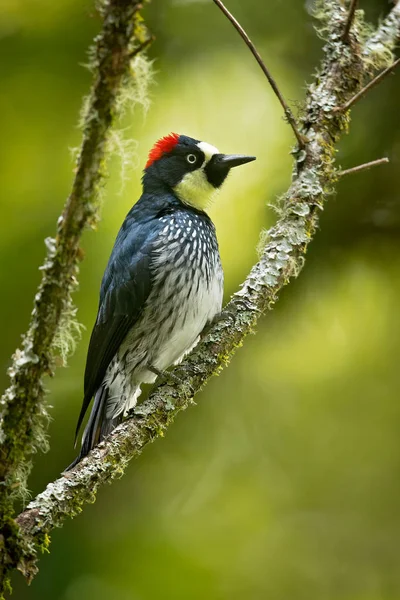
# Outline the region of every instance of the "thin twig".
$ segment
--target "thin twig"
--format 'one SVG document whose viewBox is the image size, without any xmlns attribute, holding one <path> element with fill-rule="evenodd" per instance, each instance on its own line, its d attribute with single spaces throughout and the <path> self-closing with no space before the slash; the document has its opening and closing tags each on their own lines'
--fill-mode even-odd
<svg viewBox="0 0 400 600">
<path fill-rule="evenodd" d="M 258 63 L 279 100 L 283 108 L 286 118 L 291 126 L 299 145 L 299 148 L 302 149 L 308 141 L 306 137 L 299 132 L 297 123 L 293 113 L 286 102 L 275 81 L 260 55 L 258 51 L 246 32 L 237 20 L 225 6 L 221 0 L 213 0 L 214 2 L 221 10 L 236 29 L 251 51 Z"/>
<path fill-rule="evenodd" d="M 148 38 L 133 50 L 129 55 L 129 59 L 131 60 L 146 49 L 149 45 L 155 41 L 156 38 L 152 33 Z"/>
<path fill-rule="evenodd" d="M 348 101 L 342 106 L 335 108 L 335 112 L 336 111 L 344 112 L 348 110 L 357 102 L 371 89 L 381 82 L 385 77 L 395 69 L 400 62 L 400 57 L 392 64 L 373 79 L 356 94 Z"/>
<path fill-rule="evenodd" d="M 390 162 L 387 157 L 383 157 L 383 158 L 368 162 L 349 169 L 338 171 L 337 175 L 341 178 L 342 177 L 351 174 L 370 169 L 370 168 L 384 164 L 386 164 Z"/>
<path fill-rule="evenodd" d="M 356 9 L 357 8 L 358 0 L 351 0 L 351 3 L 349 9 L 348 16 L 345 27 L 342 37 L 342 41 L 345 43 L 347 41 L 350 30 L 353 23 Z"/>
</svg>

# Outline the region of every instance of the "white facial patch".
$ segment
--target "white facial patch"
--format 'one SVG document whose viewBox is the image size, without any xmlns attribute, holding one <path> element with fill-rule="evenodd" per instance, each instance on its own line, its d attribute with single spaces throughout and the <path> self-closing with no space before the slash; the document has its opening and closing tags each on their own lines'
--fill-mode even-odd
<svg viewBox="0 0 400 600">
<path fill-rule="evenodd" d="M 219 154 L 219 150 L 213 146 L 205 142 L 201 142 L 197 144 L 197 145 L 202 152 L 204 153 L 206 161 L 206 165 L 207 164 L 214 154 Z"/>
<path fill-rule="evenodd" d="M 209 206 L 218 191 L 208 180 L 204 170 L 207 164 L 215 154 L 219 154 L 219 150 L 215 147 L 205 142 L 199 142 L 197 145 L 205 156 L 205 160 L 202 166 L 194 171 L 186 174 L 178 185 L 173 189 L 181 201 L 194 207 L 203 210 Z"/>
</svg>

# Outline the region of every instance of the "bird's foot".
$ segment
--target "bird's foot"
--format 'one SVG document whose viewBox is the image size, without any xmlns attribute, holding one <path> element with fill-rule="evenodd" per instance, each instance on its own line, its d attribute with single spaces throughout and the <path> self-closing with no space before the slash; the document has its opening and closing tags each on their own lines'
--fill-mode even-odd
<svg viewBox="0 0 400 600">
<path fill-rule="evenodd" d="M 158 369 L 152 365 L 147 365 L 147 369 L 156 375 L 164 381 L 159 383 L 167 383 L 165 384 L 171 383 L 181 385 L 185 385 L 189 387 L 192 395 L 195 393 L 191 385 L 186 382 L 181 378 L 173 373 L 169 371 L 163 371 Z"/>
<path fill-rule="evenodd" d="M 157 376 L 158 377 L 162 378 L 167 384 L 169 380 L 171 382 L 172 382 L 176 384 L 182 384 L 183 380 L 170 371 L 163 371 L 157 368 L 152 365 L 147 365 L 147 369 Z"/>
</svg>

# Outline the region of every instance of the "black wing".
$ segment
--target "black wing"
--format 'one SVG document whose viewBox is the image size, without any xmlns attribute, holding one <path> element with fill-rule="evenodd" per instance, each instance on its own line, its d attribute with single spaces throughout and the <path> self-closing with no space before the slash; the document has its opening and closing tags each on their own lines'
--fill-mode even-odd
<svg viewBox="0 0 400 600">
<path fill-rule="evenodd" d="M 151 290 L 150 260 L 154 240 L 157 236 L 159 229 L 159 221 L 151 218 L 144 223 L 138 223 L 134 217 L 134 211 L 130 211 L 118 235 L 108 264 L 104 274 L 101 288 L 99 309 L 95 325 L 92 332 L 88 351 L 84 382 L 84 398 L 76 429 L 77 434 L 87 409 L 93 396 L 101 384 L 103 380 L 109 365 L 127 334 L 137 320 L 143 308 Z"/>
</svg>

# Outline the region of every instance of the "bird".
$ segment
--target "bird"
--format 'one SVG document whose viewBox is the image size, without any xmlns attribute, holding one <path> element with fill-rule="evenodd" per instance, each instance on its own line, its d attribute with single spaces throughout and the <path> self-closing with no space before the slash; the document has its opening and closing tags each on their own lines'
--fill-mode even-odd
<svg viewBox="0 0 400 600">
<path fill-rule="evenodd" d="M 185 135 L 170 133 L 157 141 L 151 150 L 142 177 L 143 193 L 127 214 L 118 234 L 102 279 L 98 311 L 89 344 L 84 379 L 84 397 L 76 428 L 75 444 L 86 412 L 93 398 L 93 404 L 82 438 L 80 453 L 66 471 L 71 469 L 110 433 L 136 405 L 143 384 L 152 383 L 172 365 L 178 364 L 199 341 L 201 332 L 221 312 L 223 295 L 223 275 L 215 226 L 206 211 L 232 168 L 255 160 L 254 156 L 221 154 L 216 147 Z"/>
</svg>

